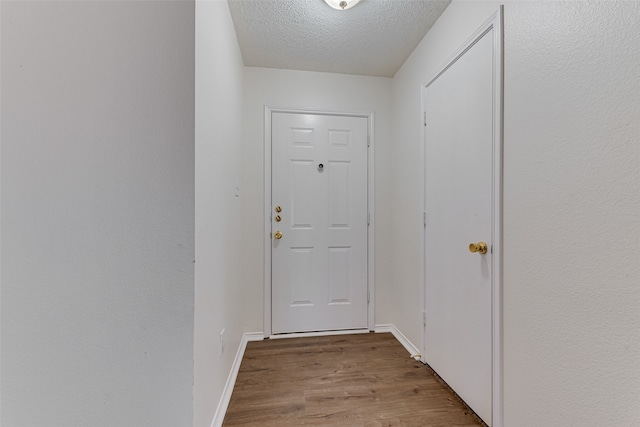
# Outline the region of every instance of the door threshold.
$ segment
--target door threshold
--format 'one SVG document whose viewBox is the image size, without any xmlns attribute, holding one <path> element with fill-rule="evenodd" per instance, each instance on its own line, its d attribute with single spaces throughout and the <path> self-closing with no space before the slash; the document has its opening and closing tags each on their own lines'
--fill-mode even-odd
<svg viewBox="0 0 640 427">
<path fill-rule="evenodd" d="M 272 334 L 268 337 L 271 339 L 294 338 L 303 337 L 312 337 L 327 336 L 336 335 L 359 334 L 369 333 L 373 331 L 371 331 L 367 328 L 361 328 L 357 329 L 337 330 L 319 331 L 301 332 Z"/>
</svg>

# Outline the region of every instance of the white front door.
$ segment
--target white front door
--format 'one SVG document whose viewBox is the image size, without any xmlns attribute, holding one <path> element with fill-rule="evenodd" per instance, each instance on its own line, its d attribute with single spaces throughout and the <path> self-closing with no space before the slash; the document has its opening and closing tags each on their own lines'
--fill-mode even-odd
<svg viewBox="0 0 640 427">
<path fill-rule="evenodd" d="M 272 256 L 272 334 L 285 333 L 367 328 L 367 145 L 368 119 L 364 117 L 272 112 L 272 204 L 271 208 Z"/>
<path fill-rule="evenodd" d="M 494 35 L 492 30 L 487 32 L 458 57 L 449 67 L 426 87 L 424 98 L 426 117 L 425 140 L 425 321 L 424 359 L 488 425 L 492 424 L 492 349 L 493 199 L 494 119 L 495 109 L 494 56 Z M 470 244 L 475 244 L 486 243 L 487 253 L 471 252 Z"/>
</svg>

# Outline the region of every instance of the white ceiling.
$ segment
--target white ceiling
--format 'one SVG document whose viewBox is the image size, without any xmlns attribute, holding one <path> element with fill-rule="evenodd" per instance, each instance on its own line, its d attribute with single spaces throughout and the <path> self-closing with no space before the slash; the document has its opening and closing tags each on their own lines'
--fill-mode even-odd
<svg viewBox="0 0 640 427">
<path fill-rule="evenodd" d="M 228 0 L 245 66 L 249 66 L 392 77 L 452 0 L 362 0 L 357 6 L 345 11 L 334 10 L 321 0 Z"/>
</svg>

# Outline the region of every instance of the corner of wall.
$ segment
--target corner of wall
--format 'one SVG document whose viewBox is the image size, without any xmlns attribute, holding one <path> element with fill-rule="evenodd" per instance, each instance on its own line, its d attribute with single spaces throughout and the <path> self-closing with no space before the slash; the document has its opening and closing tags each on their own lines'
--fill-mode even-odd
<svg viewBox="0 0 640 427">
<path fill-rule="evenodd" d="M 241 364 L 246 348 L 248 342 L 255 341 L 262 341 L 265 335 L 261 332 L 255 332 L 253 333 L 247 333 L 243 334 L 225 384 L 214 415 L 213 419 L 211 423 L 211 427 L 222 427 L 228 406 L 230 401 Z"/>
<path fill-rule="evenodd" d="M 196 212 L 195 322 L 194 331 L 194 395 L 193 406 L 195 427 L 209 427 L 213 419 L 215 424 L 228 403 L 234 379 L 234 370 L 246 344 L 243 334 L 251 325 L 246 322 L 245 303 L 247 292 L 243 254 L 242 206 L 245 193 L 242 182 L 243 112 L 243 81 L 244 67 L 227 1 L 196 1 L 196 8 Z"/>
</svg>

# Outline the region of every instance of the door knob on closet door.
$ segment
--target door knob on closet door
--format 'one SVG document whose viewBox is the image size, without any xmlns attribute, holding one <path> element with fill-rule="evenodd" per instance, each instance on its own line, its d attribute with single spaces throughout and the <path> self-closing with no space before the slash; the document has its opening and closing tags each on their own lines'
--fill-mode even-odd
<svg viewBox="0 0 640 427">
<path fill-rule="evenodd" d="M 470 252 L 475 253 L 486 254 L 488 250 L 488 245 L 484 242 L 480 242 L 476 243 L 473 243 L 469 244 L 469 248 Z"/>
<path fill-rule="evenodd" d="M 278 231 L 277 230 L 274 234 L 274 238 L 278 240 L 282 238 L 283 236 L 282 232 Z"/>
</svg>

